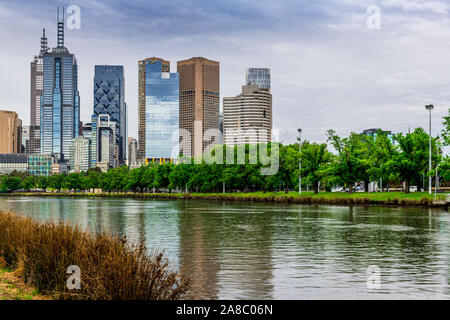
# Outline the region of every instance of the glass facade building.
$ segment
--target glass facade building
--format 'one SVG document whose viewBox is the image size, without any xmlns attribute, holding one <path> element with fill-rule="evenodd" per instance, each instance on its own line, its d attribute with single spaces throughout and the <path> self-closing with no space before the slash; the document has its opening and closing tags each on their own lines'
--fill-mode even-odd
<svg viewBox="0 0 450 320">
<path fill-rule="evenodd" d="M 61 31 L 59 26 L 63 22 L 58 22 L 58 46 L 51 51 L 43 53 L 43 87 L 40 104 L 40 133 L 41 143 L 40 148 L 41 154 L 54 154 L 57 158 L 57 162 L 68 162 L 70 159 L 70 154 L 73 138 L 78 137 L 79 133 L 80 111 L 80 101 L 78 89 L 78 77 L 77 62 L 75 56 L 68 51 L 64 46 L 63 29 Z"/>
<path fill-rule="evenodd" d="M 54 163 L 54 156 L 52 155 L 48 155 L 38 154 L 36 155 L 28 155 L 28 172 L 33 175 L 44 176 L 48 176 L 51 174 L 52 170 L 52 166 Z"/>
<path fill-rule="evenodd" d="M 127 107 L 125 102 L 124 93 L 125 80 L 124 79 L 124 70 L 123 66 L 95 65 L 94 90 L 94 114 L 98 116 L 106 114 L 110 116 L 110 120 L 116 123 L 116 128 L 115 137 L 118 148 L 117 160 L 122 164 L 126 162 L 127 144 Z"/>
<path fill-rule="evenodd" d="M 145 158 L 154 160 L 161 159 L 164 161 L 175 159 L 179 156 L 179 77 L 178 73 L 162 72 L 162 61 L 155 60 L 146 62 L 146 115 Z"/>
<path fill-rule="evenodd" d="M 260 87 L 258 88 L 266 89 L 270 89 L 271 87 L 271 72 L 269 68 L 248 68 L 246 71 L 246 85 L 254 85 Z"/>
</svg>

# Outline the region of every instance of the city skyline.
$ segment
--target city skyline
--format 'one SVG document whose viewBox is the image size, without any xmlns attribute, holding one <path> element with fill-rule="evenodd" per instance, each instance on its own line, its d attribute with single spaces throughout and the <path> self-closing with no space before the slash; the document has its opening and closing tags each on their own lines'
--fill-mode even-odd
<svg viewBox="0 0 450 320">
<path fill-rule="evenodd" d="M 189 25 L 187 16 L 168 4 L 175 14 L 164 13 L 164 6 L 157 1 L 153 11 L 164 15 L 153 22 L 158 26 L 157 30 L 145 33 L 138 31 L 152 23 L 143 17 L 151 10 L 145 3 L 138 1 L 131 2 L 128 8 L 115 1 L 108 3 L 79 1 L 82 20 L 81 30 L 66 30 L 66 37 L 70 38 L 70 47 L 79 61 L 79 88 L 81 100 L 81 121 L 89 122 L 93 98 L 91 93 L 94 64 L 124 65 L 127 82 L 126 95 L 129 108 L 129 124 L 137 124 L 137 61 L 146 56 L 162 56 L 173 63 L 194 56 L 203 56 L 221 63 L 221 98 L 235 95 L 243 81 L 243 71 L 250 67 L 271 67 L 274 116 L 274 128 L 280 129 L 280 138 L 285 143 L 295 142 L 297 128 L 302 126 L 306 140 L 324 141 L 324 131 L 331 128 L 344 135 L 352 131 L 358 132 L 371 127 L 380 127 L 397 132 L 407 132 L 408 128 L 427 127 L 427 119 L 422 107 L 431 102 L 437 107 L 433 112 L 433 135 L 439 134 L 441 118 L 447 111 L 450 96 L 449 83 L 443 70 L 450 66 L 442 53 L 450 49 L 446 41 L 450 33 L 445 27 L 449 6 L 441 1 L 426 6 L 420 1 L 411 1 L 409 6 L 393 1 L 380 2 L 382 22 L 380 30 L 371 30 L 366 27 L 368 1 L 347 1 L 339 8 L 334 1 L 319 1 L 306 7 L 297 5 L 302 1 L 254 5 L 250 2 L 243 2 L 233 8 L 232 4 L 199 3 L 198 23 Z M 70 6 L 70 1 L 50 1 L 45 4 L 21 6 L 21 1 L 4 1 L 0 6 L 2 36 L 5 45 L 0 58 L 11 62 L 1 66 L 1 72 L 11 76 L 0 81 L 2 92 L 1 108 L 18 112 L 24 124 L 29 124 L 29 84 L 22 80 L 29 77 L 30 56 L 39 52 L 39 41 L 44 27 L 50 43 L 54 43 L 56 6 Z M 99 21 L 95 17 L 101 13 L 105 26 L 113 28 L 110 36 L 98 31 Z M 283 14 L 289 14 L 289 9 L 300 18 L 295 21 L 281 18 Z M 128 136 L 137 137 L 137 128 L 131 125 Z M 287 20 L 291 21 L 291 31 L 281 37 L 282 31 L 287 29 Z M 234 20 L 237 25 L 227 29 L 223 26 L 230 20 Z M 246 22 L 246 9 L 256 9 Z M 199 40 L 206 34 L 211 36 L 205 44 Z M 178 23 L 163 23 L 162 17 Z M 268 41 L 260 42 L 263 32 Z M 115 48 L 105 55 L 105 48 Z M 237 42 L 238 37 L 247 41 Z M 265 17 L 267 25 L 262 24 Z"/>
</svg>

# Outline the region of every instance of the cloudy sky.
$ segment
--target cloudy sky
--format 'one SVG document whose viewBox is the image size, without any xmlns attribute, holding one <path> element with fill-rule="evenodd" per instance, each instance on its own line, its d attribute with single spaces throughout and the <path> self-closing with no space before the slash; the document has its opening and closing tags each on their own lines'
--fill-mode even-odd
<svg viewBox="0 0 450 320">
<path fill-rule="evenodd" d="M 65 45 L 78 59 L 82 121 L 88 121 L 93 108 L 93 74 L 95 64 L 124 64 L 126 79 L 126 99 L 129 109 L 129 136 L 137 136 L 137 61 L 150 56 L 158 56 L 171 61 L 172 72 L 176 72 L 176 61 L 197 55 L 221 62 L 221 97 L 239 95 L 247 67 L 269 67 L 272 71 L 272 81 L 274 128 L 278 128 L 282 142 L 295 142 L 297 128 L 302 127 L 306 140 L 324 141 L 326 130 L 332 128 L 342 135 L 369 128 L 379 127 L 396 132 L 404 132 L 419 126 L 428 128 L 427 113 L 423 105 L 434 104 L 433 119 L 435 135 L 441 130 L 441 117 L 448 112 L 450 97 L 450 53 L 449 2 L 416 0 L 159 0 L 98 1 L 92 0 L 51 1 L 0 0 L 0 108 L 17 111 L 25 124 L 29 123 L 29 65 L 34 55 L 39 52 L 42 28 L 46 28 L 51 48 L 56 45 L 56 6 L 78 5 L 81 10 L 81 30 L 66 29 Z M 375 5 L 380 9 L 380 29 L 368 28 L 367 22 L 373 22 L 369 7 Z"/>
</svg>

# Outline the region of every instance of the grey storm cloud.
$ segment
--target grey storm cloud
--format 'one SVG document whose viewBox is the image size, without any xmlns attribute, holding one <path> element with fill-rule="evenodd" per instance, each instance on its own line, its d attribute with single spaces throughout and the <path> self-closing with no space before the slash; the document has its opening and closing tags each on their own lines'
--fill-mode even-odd
<svg viewBox="0 0 450 320">
<path fill-rule="evenodd" d="M 121 64 L 125 66 L 126 84 L 126 99 L 129 109 L 129 136 L 137 136 L 137 61 L 150 56 L 159 56 L 172 61 L 172 71 L 176 72 L 176 61 L 194 56 L 203 56 L 221 62 L 221 97 L 238 95 L 244 82 L 245 68 L 253 66 L 272 68 L 272 81 L 274 128 L 279 129 L 280 139 L 287 143 L 295 141 L 297 128 L 302 126 L 304 138 L 323 142 L 326 130 L 332 128 L 342 135 L 369 128 L 378 127 L 395 132 L 404 132 L 419 126 L 427 127 L 427 114 L 423 106 L 432 103 L 437 107 L 433 110 L 434 135 L 439 133 L 443 115 L 447 113 L 450 97 L 449 60 L 450 44 L 449 13 L 450 5 L 442 1 L 396 0 L 320 0 L 316 1 L 292 0 L 270 1 L 243 0 L 105 1 L 78 0 L 68 1 L 0 1 L 0 75 L 0 108 L 17 110 L 26 124 L 29 120 L 29 63 L 39 50 L 39 40 L 42 28 L 46 28 L 50 46 L 54 46 L 56 41 L 56 6 L 78 5 L 81 10 L 81 30 L 66 30 L 65 44 L 78 58 L 82 121 L 88 121 L 92 110 L 94 64 Z M 377 5 L 381 11 L 381 28 L 377 30 L 368 29 L 366 23 L 369 16 L 366 9 L 371 5 Z"/>
</svg>

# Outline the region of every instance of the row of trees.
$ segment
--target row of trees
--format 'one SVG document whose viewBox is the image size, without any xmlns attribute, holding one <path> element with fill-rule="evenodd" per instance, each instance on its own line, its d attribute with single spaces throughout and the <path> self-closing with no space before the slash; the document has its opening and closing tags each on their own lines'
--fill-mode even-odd
<svg viewBox="0 0 450 320">
<path fill-rule="evenodd" d="M 247 145 L 245 149 L 245 164 L 206 164 L 203 160 L 202 164 L 152 164 L 131 170 L 125 165 L 102 174 L 98 168 L 91 169 L 86 172 L 37 177 L 23 173 L 12 173 L 1 178 L 0 191 L 44 189 L 50 188 L 54 190 L 86 190 L 99 187 L 108 192 L 119 191 L 145 192 L 176 189 L 192 192 L 222 192 L 224 183 L 227 192 L 238 191 L 268 191 L 298 189 L 298 178 L 301 173 L 303 187 L 310 186 L 315 193 L 319 192 L 319 185 L 329 192 L 332 187 L 340 186 L 346 188 L 352 193 L 355 182 L 363 182 L 367 191 L 369 182 L 382 180 L 383 185 L 398 186 L 405 182 L 405 192 L 409 192 L 409 186 L 413 184 L 421 187 L 424 176 L 435 172 L 428 172 L 429 135 L 422 129 L 418 128 L 413 132 L 405 135 L 401 133 L 390 137 L 380 130 L 375 137 L 353 133 L 346 137 L 340 137 L 332 130 L 327 131 L 327 143 L 302 142 L 302 151 L 300 156 L 298 144 L 288 145 L 268 144 L 269 156 L 275 149 L 275 145 L 279 151 L 279 168 L 270 175 L 261 174 L 261 168 L 270 166 L 261 164 L 259 149 L 256 158 L 249 162 L 251 147 Z M 439 173 L 443 181 L 450 181 L 450 158 L 442 156 L 437 138 L 432 138 L 432 155 L 433 166 L 439 163 Z M 221 145 L 225 161 L 227 147 Z M 238 159 L 238 148 L 234 147 L 234 158 Z M 302 162 L 301 172 L 298 170 L 300 157 Z M 212 151 L 213 156 L 220 150 L 216 149 Z M 450 140 L 444 131 L 443 138 Z"/>
</svg>

